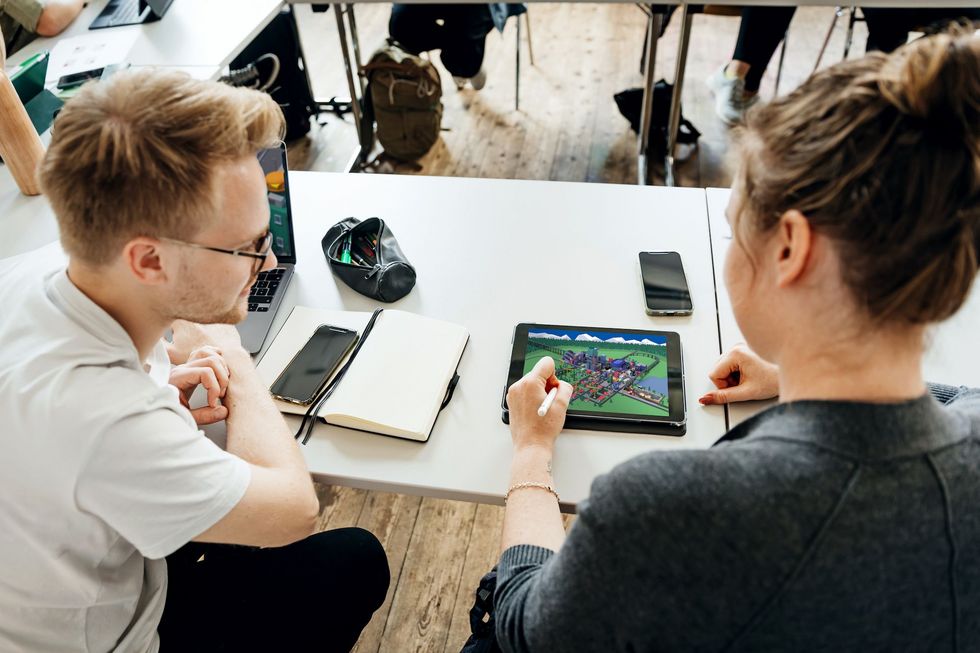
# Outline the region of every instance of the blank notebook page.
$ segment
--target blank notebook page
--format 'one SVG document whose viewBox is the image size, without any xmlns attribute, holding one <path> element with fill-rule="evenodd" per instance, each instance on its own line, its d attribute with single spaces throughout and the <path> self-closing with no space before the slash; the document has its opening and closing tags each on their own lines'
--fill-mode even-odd
<svg viewBox="0 0 980 653">
<path fill-rule="evenodd" d="M 379 427 L 394 434 L 414 435 L 424 439 L 432 428 L 468 337 L 466 329 L 458 325 L 396 310 L 384 310 L 342 381 L 318 413 L 329 423 L 375 431 Z"/>
</svg>

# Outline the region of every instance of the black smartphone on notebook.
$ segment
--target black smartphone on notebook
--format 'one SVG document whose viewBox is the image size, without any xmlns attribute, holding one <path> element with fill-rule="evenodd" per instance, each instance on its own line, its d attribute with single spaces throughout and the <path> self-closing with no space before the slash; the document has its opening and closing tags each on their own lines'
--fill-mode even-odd
<svg viewBox="0 0 980 653">
<path fill-rule="evenodd" d="M 312 403 L 323 390 L 336 369 L 353 348 L 358 339 L 358 331 L 330 325 L 321 325 L 293 358 L 269 389 L 273 396 L 277 399 L 304 406 Z"/>
</svg>

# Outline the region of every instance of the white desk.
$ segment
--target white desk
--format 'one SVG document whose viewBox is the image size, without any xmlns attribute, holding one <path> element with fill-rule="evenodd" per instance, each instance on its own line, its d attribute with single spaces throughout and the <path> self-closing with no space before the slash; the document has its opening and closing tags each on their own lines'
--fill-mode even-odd
<svg viewBox="0 0 980 653">
<path fill-rule="evenodd" d="M 418 271 L 417 288 L 391 307 L 465 324 L 472 336 L 459 368 L 461 379 L 451 403 L 441 414 L 429 441 L 424 444 L 319 425 L 304 452 L 312 472 L 323 481 L 363 488 L 415 493 L 447 498 L 500 503 L 508 481 L 511 446 L 509 431 L 500 418 L 500 404 L 507 373 L 513 327 L 521 321 L 577 325 L 675 330 L 681 333 L 687 378 L 688 434 L 682 438 L 566 430 L 557 442 L 555 481 L 564 501 L 573 505 L 588 495 L 591 479 L 634 455 L 653 449 L 709 446 L 726 431 L 721 407 L 700 407 L 695 399 L 708 388 L 707 372 L 719 353 L 704 190 L 590 184 L 298 172 L 290 175 L 298 253 L 297 274 L 283 303 L 369 311 L 379 304 L 357 294 L 330 276 L 319 243 L 328 226 L 347 216 L 384 217 Z M 678 250 L 684 258 L 696 309 L 692 317 L 654 319 L 645 315 L 637 256 L 639 250 Z M 281 310 L 273 334 L 288 314 Z"/>
<path fill-rule="evenodd" d="M 924 362 L 925 378 L 929 381 L 980 388 L 980 341 L 977 337 L 977 326 L 980 322 L 980 286 L 975 284 L 969 300 L 954 317 L 934 329 L 931 335 Z M 730 230 L 724 214 L 730 194 L 730 189 L 708 188 L 706 192 L 713 253 L 717 275 L 717 295 L 719 310 L 719 321 L 722 349 L 726 351 L 744 340 L 732 313 L 731 304 L 722 274 L 725 255 L 732 242 Z M 774 402 L 751 402 L 729 406 L 729 417 L 732 427 Z"/>
<path fill-rule="evenodd" d="M 161 21 L 146 24 L 111 28 L 107 31 L 125 30 L 139 31 L 140 35 L 127 57 L 127 62 L 135 66 L 200 67 L 211 69 L 211 77 L 216 76 L 272 19 L 282 7 L 282 0 L 175 0 Z M 37 39 L 9 58 L 9 65 L 15 65 L 41 50 L 52 49 L 57 39 L 85 34 L 99 34 L 101 30 L 90 31 L 88 27 L 109 0 L 93 0 L 59 37 Z"/>
</svg>

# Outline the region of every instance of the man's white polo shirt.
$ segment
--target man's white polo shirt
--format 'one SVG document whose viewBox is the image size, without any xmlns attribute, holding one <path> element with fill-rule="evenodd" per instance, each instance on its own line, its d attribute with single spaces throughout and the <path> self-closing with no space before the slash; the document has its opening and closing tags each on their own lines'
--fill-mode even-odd
<svg viewBox="0 0 980 653">
<path fill-rule="evenodd" d="M 217 447 L 199 431 L 188 411 L 179 404 L 176 389 L 168 385 L 169 363 L 162 341 L 147 361 L 140 361 L 133 343 L 120 325 L 72 284 L 62 263 L 53 271 L 23 258 L 0 271 L 0 650 L 55 651 L 156 651 L 160 645 L 156 632 L 166 600 L 166 556 L 223 518 L 241 499 L 251 478 L 247 463 Z"/>
</svg>

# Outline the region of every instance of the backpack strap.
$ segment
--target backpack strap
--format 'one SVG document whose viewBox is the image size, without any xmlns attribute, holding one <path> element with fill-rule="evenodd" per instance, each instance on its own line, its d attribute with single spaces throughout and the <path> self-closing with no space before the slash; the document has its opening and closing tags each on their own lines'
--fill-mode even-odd
<svg viewBox="0 0 980 653">
<path fill-rule="evenodd" d="M 386 70 L 395 72 L 414 73 L 421 68 L 413 63 L 402 63 L 391 61 L 379 61 L 377 62 L 370 62 L 362 66 L 362 71 L 368 73 L 377 70 Z"/>
</svg>

